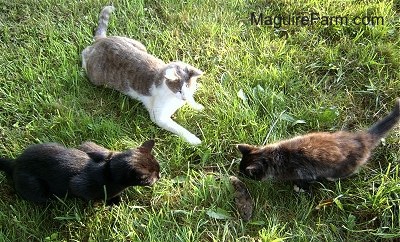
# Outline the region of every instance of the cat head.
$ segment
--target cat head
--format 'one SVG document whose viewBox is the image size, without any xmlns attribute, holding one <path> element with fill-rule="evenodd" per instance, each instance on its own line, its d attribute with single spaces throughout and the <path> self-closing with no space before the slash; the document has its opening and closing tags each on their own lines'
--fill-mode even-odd
<svg viewBox="0 0 400 242">
<path fill-rule="evenodd" d="M 110 167 L 111 171 L 111 175 L 114 180 L 119 183 L 128 186 L 150 186 L 160 179 L 160 167 L 158 162 L 151 153 L 155 143 L 154 140 L 150 140 L 143 143 L 140 147 L 121 152 L 114 157 L 111 161 Z"/>
<path fill-rule="evenodd" d="M 242 154 L 242 158 L 240 162 L 239 168 L 240 174 L 251 179 L 256 180 L 264 180 L 269 177 L 268 171 L 271 171 L 272 161 L 272 155 L 269 149 L 261 148 L 246 144 L 239 144 L 237 147 Z"/>
<path fill-rule="evenodd" d="M 181 62 L 170 62 L 164 69 L 164 77 L 166 81 L 166 84 L 171 91 L 175 94 L 178 99 L 185 100 L 191 97 L 195 93 L 197 86 L 197 79 L 204 74 L 202 71 L 188 64 Z"/>
</svg>

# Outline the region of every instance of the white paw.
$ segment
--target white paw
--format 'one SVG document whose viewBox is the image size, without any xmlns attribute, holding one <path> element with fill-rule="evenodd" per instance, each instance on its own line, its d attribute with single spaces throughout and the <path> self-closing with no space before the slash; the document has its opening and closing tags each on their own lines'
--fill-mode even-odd
<svg viewBox="0 0 400 242">
<path fill-rule="evenodd" d="M 204 110 L 204 106 L 200 104 L 195 104 L 193 107 L 193 109 L 197 111 L 201 111 Z"/>
<path fill-rule="evenodd" d="M 192 145 L 199 145 L 201 144 L 201 140 L 194 135 L 192 134 L 189 136 L 184 137 L 186 141 Z"/>
<path fill-rule="evenodd" d="M 299 192 L 305 192 L 305 190 L 301 188 L 296 185 L 294 185 L 294 191 Z"/>
</svg>

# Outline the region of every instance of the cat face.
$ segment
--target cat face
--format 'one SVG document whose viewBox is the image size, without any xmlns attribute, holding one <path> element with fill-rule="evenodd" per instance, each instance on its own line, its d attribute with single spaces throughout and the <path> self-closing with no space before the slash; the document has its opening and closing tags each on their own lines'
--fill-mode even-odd
<svg viewBox="0 0 400 242">
<path fill-rule="evenodd" d="M 154 146 L 154 140 L 149 140 L 142 144 L 142 146 L 137 149 L 140 153 L 140 156 L 136 162 L 135 160 L 135 177 L 138 177 L 137 184 L 144 186 L 150 186 L 160 179 L 160 167 L 158 162 L 151 153 L 151 151 Z"/>
<path fill-rule="evenodd" d="M 268 160 L 268 156 L 258 148 L 250 145 L 245 144 L 241 144 L 237 146 L 237 147 L 242 154 L 242 158 L 240 162 L 239 168 L 240 174 L 254 180 L 265 180 L 268 176 L 269 166 L 271 162 Z"/>
<path fill-rule="evenodd" d="M 172 62 L 166 67 L 164 76 L 166 79 L 166 84 L 169 88 L 175 95 L 179 99 L 185 101 L 193 96 L 196 90 L 197 86 L 197 80 L 203 73 L 202 71 L 192 66 L 182 62 Z"/>
<path fill-rule="evenodd" d="M 158 162 L 151 153 L 151 151 L 154 146 L 154 140 L 150 140 L 145 142 L 138 148 L 129 150 L 124 152 L 118 157 L 119 161 L 112 164 L 113 177 L 121 183 L 127 186 L 150 186 L 160 179 L 160 167 Z"/>
</svg>

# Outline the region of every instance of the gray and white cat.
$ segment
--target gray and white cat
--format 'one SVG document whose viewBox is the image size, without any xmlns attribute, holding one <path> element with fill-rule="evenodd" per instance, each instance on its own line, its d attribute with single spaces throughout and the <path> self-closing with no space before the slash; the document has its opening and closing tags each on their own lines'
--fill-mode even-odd
<svg viewBox="0 0 400 242">
<path fill-rule="evenodd" d="M 94 37 L 95 41 L 92 45 L 84 49 L 82 53 L 82 66 L 85 70 L 90 81 L 94 84 L 100 86 L 100 85 L 117 90 L 129 96 L 142 102 L 148 111 L 152 121 L 162 128 L 178 135 L 193 145 L 199 145 L 202 141 L 193 134 L 172 120 L 171 116 L 187 102 L 195 110 L 201 110 L 205 107 L 195 101 L 193 97 L 197 86 L 196 80 L 204 73 L 202 71 L 188 64 L 181 62 L 171 62 L 167 64 L 161 60 L 148 53 L 144 45 L 137 41 L 129 38 L 116 36 L 107 37 L 106 34 L 110 13 L 114 10 L 114 6 L 105 6 L 101 12 L 99 18 L 99 25 Z"/>
</svg>

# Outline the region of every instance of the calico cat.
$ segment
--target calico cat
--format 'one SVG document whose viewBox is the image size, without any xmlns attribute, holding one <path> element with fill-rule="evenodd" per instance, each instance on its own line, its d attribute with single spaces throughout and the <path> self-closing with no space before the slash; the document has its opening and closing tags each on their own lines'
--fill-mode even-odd
<svg viewBox="0 0 400 242">
<path fill-rule="evenodd" d="M 14 187 L 18 195 L 27 200 L 39 203 L 43 203 L 56 196 L 62 198 L 66 196 L 77 197 L 87 200 L 98 200 L 105 199 L 108 204 L 114 204 L 118 203 L 120 199 L 119 194 L 126 188 L 130 186 L 151 186 L 160 178 L 159 174 L 160 170 L 159 164 L 151 153 L 154 143 L 153 139 L 145 142 L 139 147 L 135 149 L 131 149 L 121 152 L 113 152 L 92 142 L 83 143 L 78 149 L 71 148 L 67 148 L 57 143 L 47 143 L 31 145 L 18 157 L 14 160 L 10 159 L 0 158 L 0 170 L 5 171 L 7 176 L 13 181 Z"/>
<path fill-rule="evenodd" d="M 188 64 L 179 61 L 166 64 L 161 60 L 148 53 L 144 45 L 137 41 L 129 38 L 116 36 L 106 37 L 106 33 L 110 14 L 115 8 L 111 6 L 105 6 L 100 14 L 98 28 L 94 37 L 95 41 L 92 45 L 84 49 L 82 53 L 82 67 L 86 72 L 89 79 L 94 85 L 103 86 L 117 90 L 129 96 L 142 102 L 148 111 L 152 121 L 162 128 L 174 133 L 180 136 L 192 145 L 199 145 L 201 140 L 171 119 L 171 116 L 187 102 L 195 110 L 201 110 L 205 107 L 195 101 L 193 97 L 197 86 L 196 81 L 204 72 Z"/>
<path fill-rule="evenodd" d="M 278 180 L 286 180 L 294 181 L 296 191 L 302 191 L 307 190 L 310 182 L 321 179 L 334 180 L 347 177 L 351 175 L 357 171 L 359 167 L 365 164 L 369 158 L 372 150 L 377 146 L 381 138 L 385 137 L 388 131 L 395 127 L 400 118 L 400 99 L 397 99 L 395 107 L 389 115 L 379 121 L 366 131 L 353 133 L 342 131 L 332 133 L 322 132 L 312 133 L 260 147 L 244 144 L 238 145 L 238 149 L 242 153 L 242 157 L 239 167 L 240 173 L 254 180 L 264 180 L 268 178 L 274 178 Z"/>
</svg>

